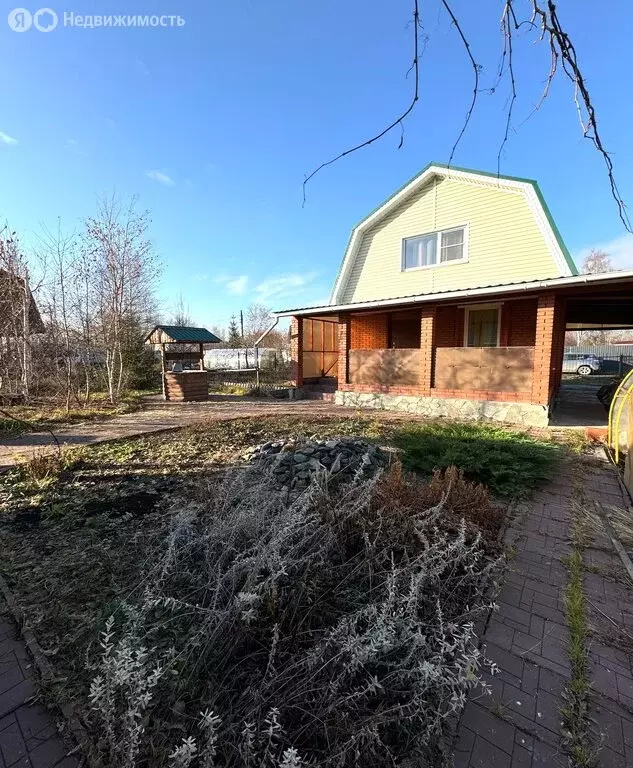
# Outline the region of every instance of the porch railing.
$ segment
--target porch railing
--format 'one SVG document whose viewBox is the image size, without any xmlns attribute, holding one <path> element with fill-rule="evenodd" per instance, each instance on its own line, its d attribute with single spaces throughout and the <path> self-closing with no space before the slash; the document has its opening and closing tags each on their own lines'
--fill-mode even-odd
<svg viewBox="0 0 633 768">
<path fill-rule="evenodd" d="M 470 347 L 444 348 L 438 347 L 435 352 L 435 367 L 434 386 L 439 389 L 460 390 L 481 390 L 497 392 L 531 392 L 534 358 L 534 347 L 492 347 L 474 348 Z"/>
<path fill-rule="evenodd" d="M 350 349 L 349 354 L 349 382 L 355 384 L 389 386 L 417 386 L 420 381 L 421 355 L 422 351 L 418 349 Z"/>
</svg>

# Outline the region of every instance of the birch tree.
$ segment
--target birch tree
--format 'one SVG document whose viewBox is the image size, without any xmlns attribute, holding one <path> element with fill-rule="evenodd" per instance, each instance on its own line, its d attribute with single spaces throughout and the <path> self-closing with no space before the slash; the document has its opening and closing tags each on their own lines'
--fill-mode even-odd
<svg viewBox="0 0 633 768">
<path fill-rule="evenodd" d="M 83 241 L 84 261 L 90 278 L 93 297 L 95 331 L 105 357 L 106 383 L 110 401 L 116 404 L 126 383 L 126 357 L 131 353 L 131 347 L 139 344 L 139 328 L 152 313 L 154 302 L 154 292 L 159 269 L 159 264 L 147 234 L 149 219 L 148 212 L 139 212 L 136 207 L 136 197 L 125 203 L 115 196 L 99 199 L 96 216 L 87 219 Z"/>
</svg>

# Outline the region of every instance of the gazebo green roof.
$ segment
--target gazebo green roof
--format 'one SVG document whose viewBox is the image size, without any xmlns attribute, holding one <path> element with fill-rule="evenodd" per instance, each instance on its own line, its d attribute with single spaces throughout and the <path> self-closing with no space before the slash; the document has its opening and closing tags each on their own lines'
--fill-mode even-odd
<svg viewBox="0 0 633 768">
<path fill-rule="evenodd" d="M 158 325 L 146 336 L 145 343 L 219 343 L 222 341 L 217 336 L 205 328 L 201 327 L 176 326 L 172 325 Z"/>
</svg>

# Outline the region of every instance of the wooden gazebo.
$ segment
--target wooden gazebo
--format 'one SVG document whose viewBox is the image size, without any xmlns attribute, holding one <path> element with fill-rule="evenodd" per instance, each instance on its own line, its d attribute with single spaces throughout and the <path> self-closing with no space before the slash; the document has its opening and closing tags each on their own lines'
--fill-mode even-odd
<svg viewBox="0 0 633 768">
<path fill-rule="evenodd" d="M 221 343 L 220 339 L 205 328 L 167 325 L 157 325 L 146 337 L 145 342 L 159 348 L 161 355 L 162 383 L 164 400 L 177 401 L 199 401 L 208 399 L 208 375 L 204 367 L 204 344 Z"/>
</svg>

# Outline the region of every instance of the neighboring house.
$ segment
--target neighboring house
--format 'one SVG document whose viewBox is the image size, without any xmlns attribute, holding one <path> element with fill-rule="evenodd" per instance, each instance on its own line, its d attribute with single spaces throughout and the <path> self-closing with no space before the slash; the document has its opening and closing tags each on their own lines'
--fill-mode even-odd
<svg viewBox="0 0 633 768">
<path fill-rule="evenodd" d="M 0 338 L 16 338 L 24 336 L 25 332 L 29 335 L 42 333 L 46 330 L 34 298 L 24 278 L 14 275 L 4 269 L 0 269 Z M 28 314 L 24 311 L 28 305 Z"/>
<path fill-rule="evenodd" d="M 335 402 L 344 405 L 392 408 L 435 416 L 494 419 L 536 425 L 546 424 L 560 383 L 565 329 L 633 327 L 633 272 L 579 276 L 535 181 L 433 164 L 428 166 L 353 228 L 328 306 L 284 310 L 275 314 L 292 317 L 292 355 L 296 386 L 321 384 L 335 391 Z"/>
</svg>

